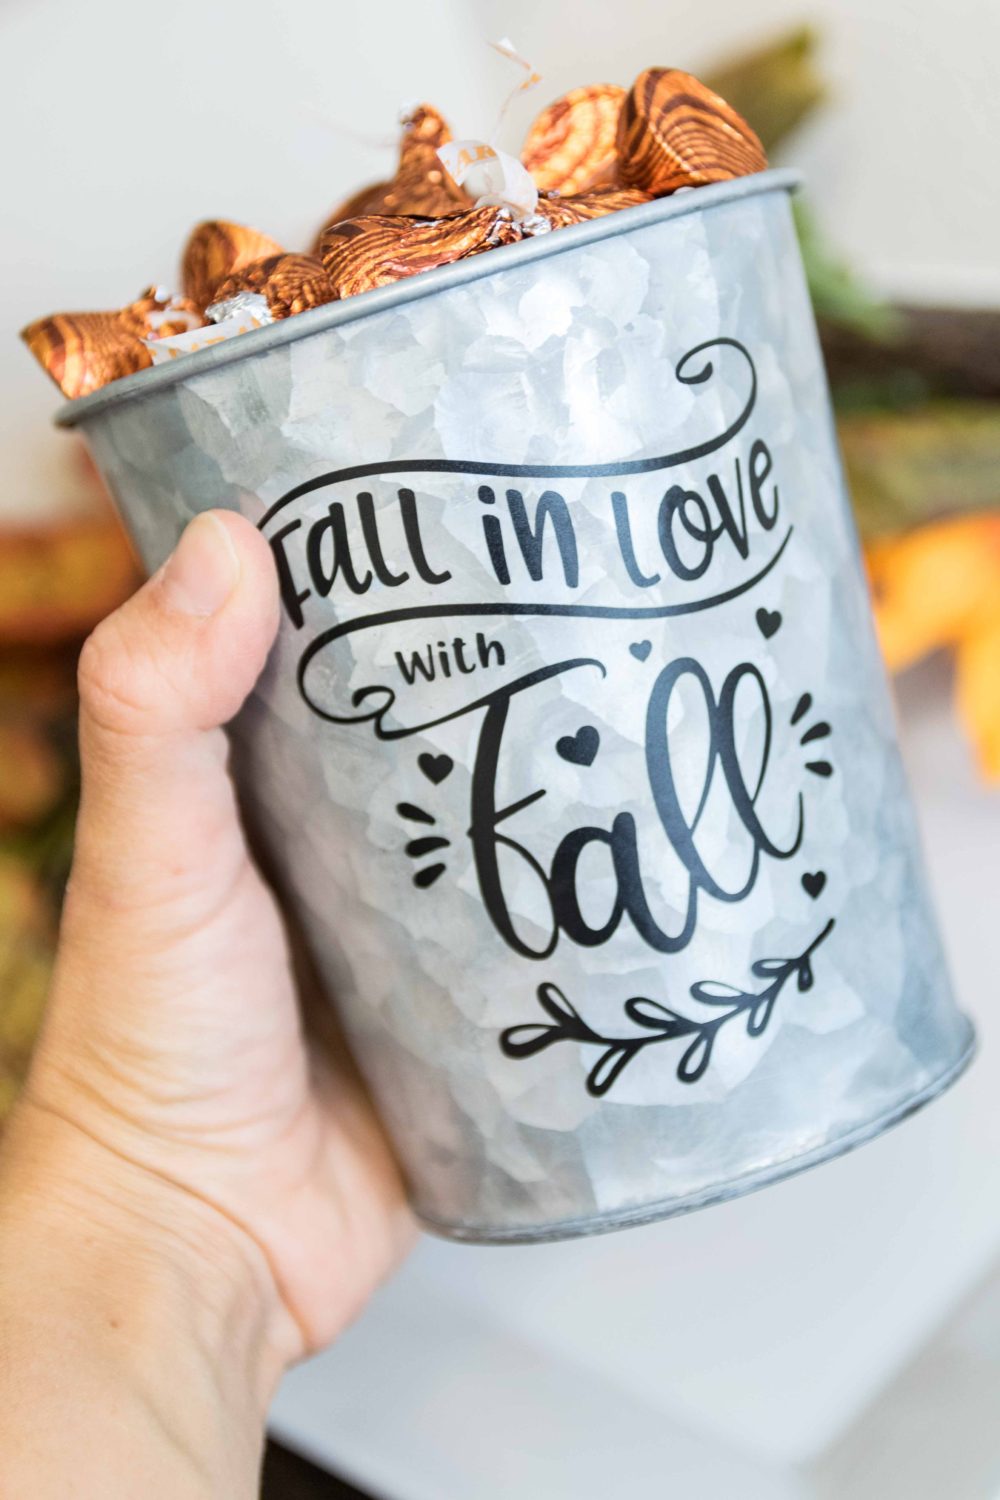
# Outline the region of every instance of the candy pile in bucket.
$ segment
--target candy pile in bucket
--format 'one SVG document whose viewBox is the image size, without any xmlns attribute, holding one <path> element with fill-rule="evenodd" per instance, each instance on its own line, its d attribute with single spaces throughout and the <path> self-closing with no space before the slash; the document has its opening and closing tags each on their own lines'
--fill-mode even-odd
<svg viewBox="0 0 1000 1500">
<path fill-rule="evenodd" d="M 120 311 L 55 315 L 28 325 L 21 337 L 66 396 L 77 398 L 140 369 L 199 350 L 256 327 L 509 244 L 691 188 L 751 174 L 768 165 L 761 143 L 745 121 L 719 96 L 691 75 L 671 68 L 645 70 L 628 91 L 612 84 L 575 88 L 542 111 L 529 130 L 519 161 L 483 142 L 455 140 L 439 112 L 422 104 L 405 117 L 396 176 L 357 193 L 333 213 L 308 253 L 291 253 L 259 231 L 221 220 L 200 224 L 193 232 L 182 257 L 182 296 L 153 287 Z"/>
</svg>

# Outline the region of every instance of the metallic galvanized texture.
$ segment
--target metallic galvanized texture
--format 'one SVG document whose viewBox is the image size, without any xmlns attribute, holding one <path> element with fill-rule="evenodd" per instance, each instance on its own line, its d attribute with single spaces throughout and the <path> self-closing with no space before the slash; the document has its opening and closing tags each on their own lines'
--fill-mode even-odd
<svg viewBox="0 0 1000 1500">
<path fill-rule="evenodd" d="M 476 1240 L 546 1239 L 684 1211 L 764 1183 L 854 1146 L 936 1094 L 969 1060 L 973 1032 L 952 1001 L 927 892 L 836 447 L 829 402 L 782 176 L 767 174 L 566 231 L 233 341 L 238 346 L 136 377 L 73 407 L 149 566 L 160 563 L 195 510 L 228 505 L 263 525 L 285 573 L 285 618 L 266 673 L 234 728 L 244 790 L 312 944 L 427 1223 L 446 1235 Z"/>
</svg>

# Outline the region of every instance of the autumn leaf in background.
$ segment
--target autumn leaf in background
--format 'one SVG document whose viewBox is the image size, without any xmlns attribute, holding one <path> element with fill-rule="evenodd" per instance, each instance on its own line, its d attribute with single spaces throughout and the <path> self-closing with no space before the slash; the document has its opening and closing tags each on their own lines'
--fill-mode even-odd
<svg viewBox="0 0 1000 1500">
<path fill-rule="evenodd" d="M 957 704 L 973 736 L 984 775 L 1000 780 L 1000 514 L 961 517 L 924 525 L 910 532 L 870 543 L 867 554 L 881 644 L 891 671 L 904 669 L 929 653 L 946 647 L 955 653 Z"/>
</svg>

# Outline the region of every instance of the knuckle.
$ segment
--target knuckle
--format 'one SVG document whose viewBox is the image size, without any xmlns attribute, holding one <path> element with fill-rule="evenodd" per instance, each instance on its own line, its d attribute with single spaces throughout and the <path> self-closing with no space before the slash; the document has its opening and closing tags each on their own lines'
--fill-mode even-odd
<svg viewBox="0 0 1000 1500">
<path fill-rule="evenodd" d="M 93 721 L 107 730 L 125 734 L 142 732 L 151 707 L 148 675 L 117 618 L 114 614 L 99 624 L 85 642 L 79 658 L 77 676 L 81 705 Z"/>
</svg>

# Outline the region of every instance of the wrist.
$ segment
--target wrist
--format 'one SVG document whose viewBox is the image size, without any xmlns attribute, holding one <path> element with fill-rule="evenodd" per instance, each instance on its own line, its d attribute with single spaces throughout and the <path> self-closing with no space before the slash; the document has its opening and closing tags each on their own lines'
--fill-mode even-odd
<svg viewBox="0 0 1000 1500">
<path fill-rule="evenodd" d="M 79 1394 L 92 1391 L 98 1404 L 110 1398 L 137 1407 L 194 1465 L 206 1464 L 206 1493 L 223 1492 L 215 1450 L 224 1449 L 223 1464 L 255 1467 L 269 1399 L 296 1342 L 263 1254 L 249 1236 L 208 1203 L 112 1152 L 78 1127 L 25 1100 L 13 1117 L 0 1159 L 0 1345 L 10 1352 L 22 1383 L 26 1360 L 47 1386 L 46 1351 L 52 1349 L 74 1391 L 73 1420 L 80 1409 Z"/>
</svg>

